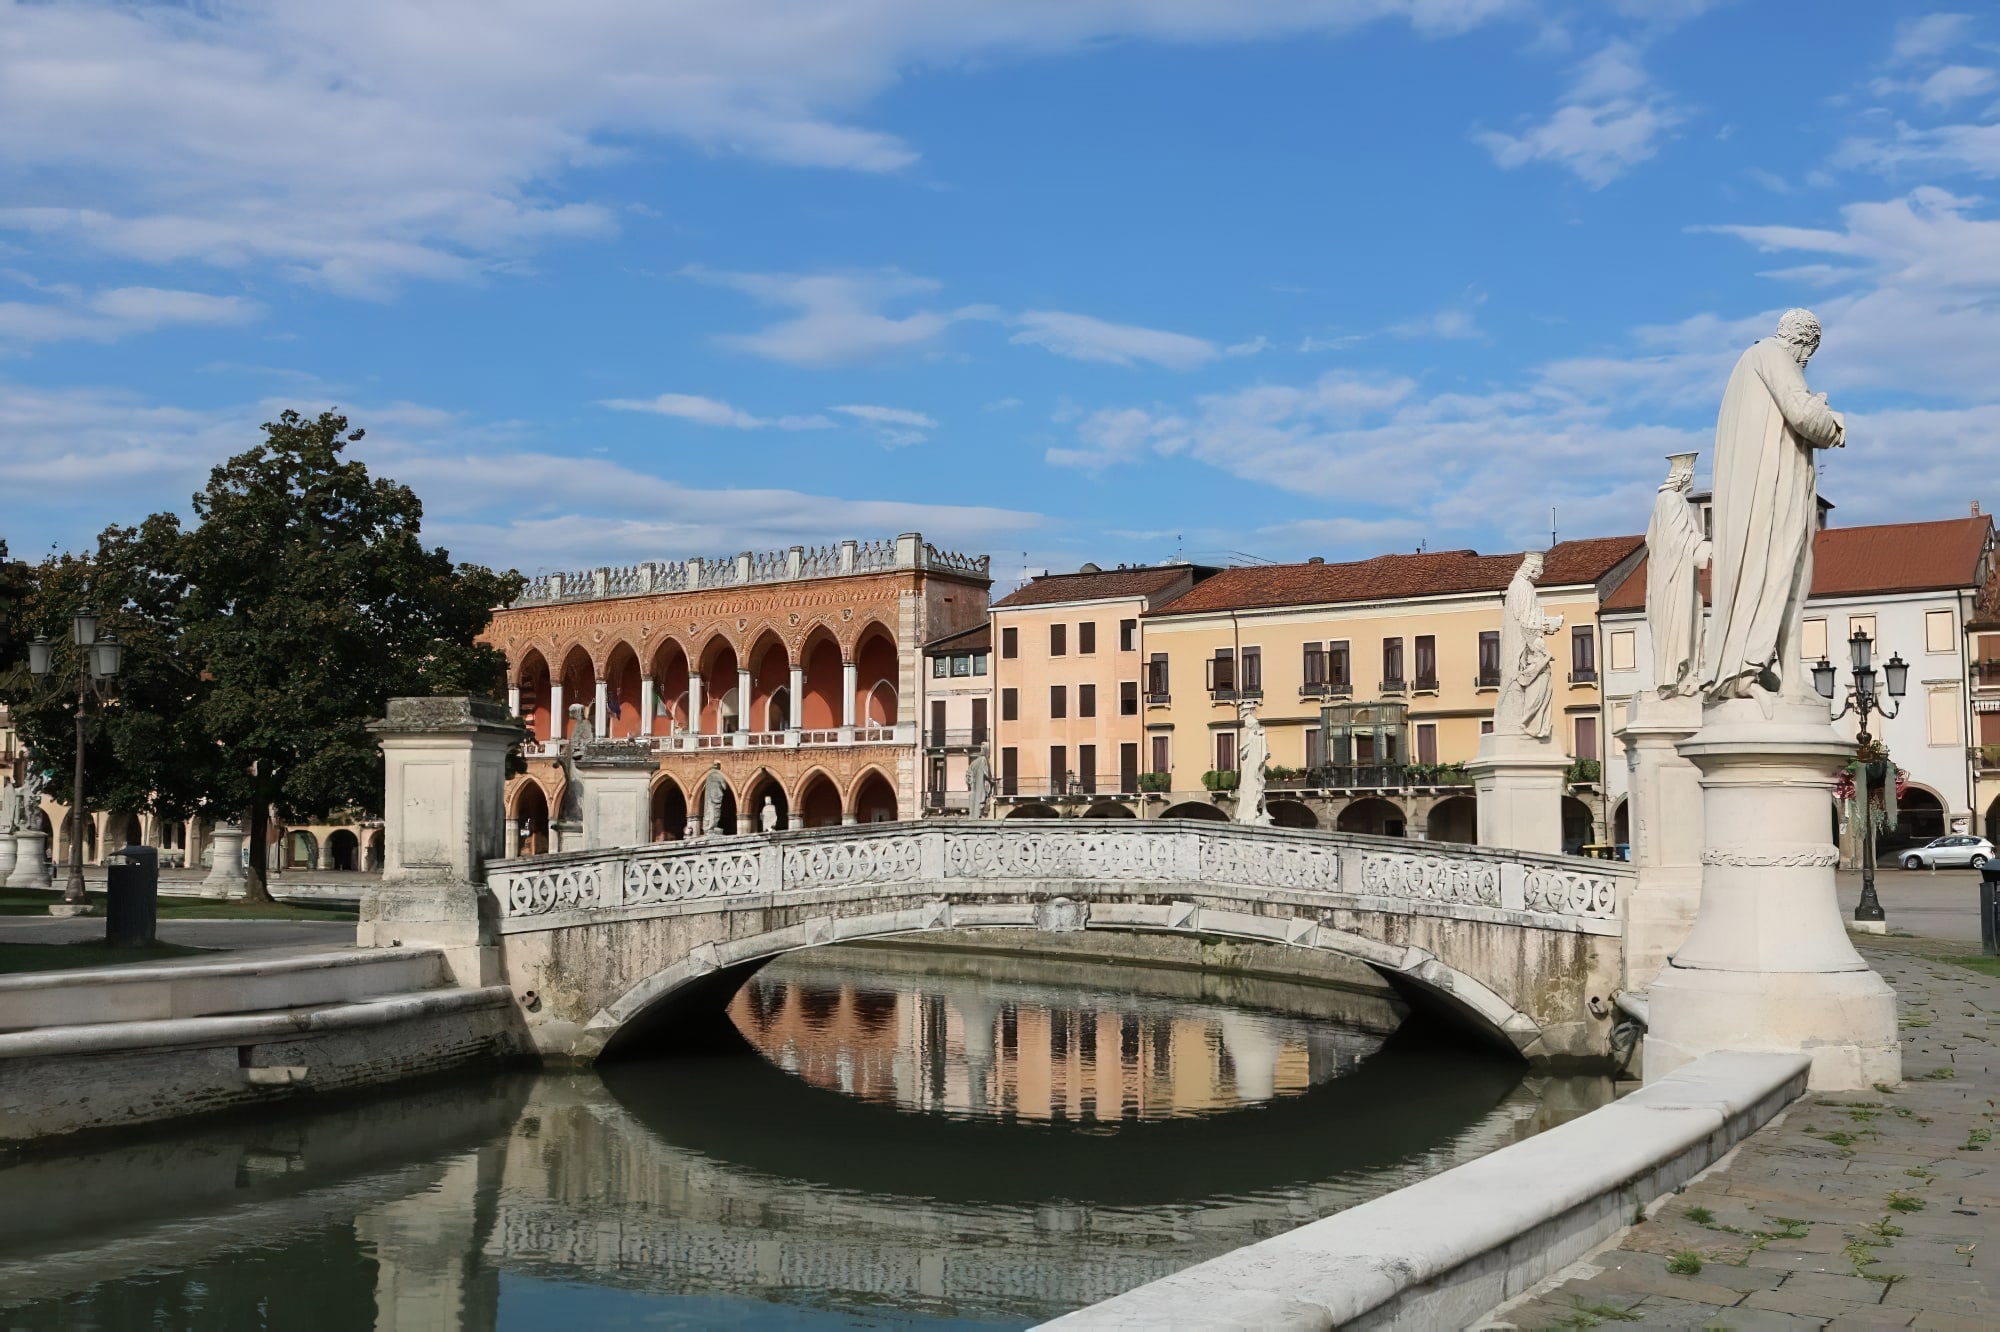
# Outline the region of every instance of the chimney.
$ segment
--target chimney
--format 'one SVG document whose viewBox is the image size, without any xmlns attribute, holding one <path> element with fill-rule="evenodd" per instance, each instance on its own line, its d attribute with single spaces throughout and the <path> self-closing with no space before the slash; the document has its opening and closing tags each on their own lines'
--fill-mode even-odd
<svg viewBox="0 0 2000 1332">
<path fill-rule="evenodd" d="M 1970 516 L 1975 518 L 1981 516 L 1981 505 L 1979 500 L 1975 499 L 1971 501 L 1970 510 Z"/>
</svg>

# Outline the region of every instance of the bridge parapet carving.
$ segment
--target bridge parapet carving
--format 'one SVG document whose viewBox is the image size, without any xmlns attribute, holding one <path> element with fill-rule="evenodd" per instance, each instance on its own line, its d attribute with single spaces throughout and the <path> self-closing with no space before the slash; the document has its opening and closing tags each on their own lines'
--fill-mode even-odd
<svg viewBox="0 0 2000 1332">
<path fill-rule="evenodd" d="M 1411 905 L 1416 910 L 1489 909 L 1564 920 L 1617 921 L 1633 874 L 1626 868 L 1477 847 L 1417 843 L 1347 834 L 1159 821 L 1120 825 L 966 821 L 950 823 L 906 823 L 716 838 L 491 862 L 487 879 L 503 917 L 523 922 L 539 916 L 599 913 L 655 905 L 774 897 L 856 887 L 926 885 L 930 891 L 1049 891 L 1087 894 L 1094 885 L 1124 889 L 1197 885 Z"/>
</svg>

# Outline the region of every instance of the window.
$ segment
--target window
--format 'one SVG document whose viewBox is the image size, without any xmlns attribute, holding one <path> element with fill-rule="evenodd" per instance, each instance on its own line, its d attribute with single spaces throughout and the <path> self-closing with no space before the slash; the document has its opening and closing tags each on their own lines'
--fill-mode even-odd
<svg viewBox="0 0 2000 1332">
<path fill-rule="evenodd" d="M 932 658 L 932 670 L 933 678 L 945 678 L 948 673 L 948 661 L 943 655 Z"/>
<path fill-rule="evenodd" d="M 1077 640 L 1079 655 L 1091 655 L 1095 653 L 1096 636 L 1095 632 L 1096 626 L 1094 621 L 1079 622 Z"/>
<path fill-rule="evenodd" d="M 1050 697 L 1049 714 L 1052 719 L 1064 719 L 1067 715 L 1067 695 L 1066 686 L 1053 684 L 1050 688 Z"/>
<path fill-rule="evenodd" d="M 1096 774 L 1096 745 L 1083 745 L 1078 747 L 1077 770 L 1078 789 L 1085 794 L 1093 794 L 1097 791 Z"/>
<path fill-rule="evenodd" d="M 976 677 L 985 677 L 988 673 L 988 653 L 984 651 L 973 654 L 973 665 L 972 674 Z"/>
<path fill-rule="evenodd" d="M 1437 725 L 1433 723 L 1418 723 L 1415 728 L 1416 738 L 1416 761 L 1420 764 L 1437 764 Z"/>
<path fill-rule="evenodd" d="M 1147 667 L 1147 691 L 1149 699 L 1165 702 L 1169 697 L 1169 674 L 1168 655 L 1164 653 L 1153 653 Z"/>
<path fill-rule="evenodd" d="M 1048 788 L 1051 792 L 1060 793 L 1067 791 L 1069 774 L 1066 746 L 1057 745 L 1050 747 Z"/>
<path fill-rule="evenodd" d="M 1318 642 L 1308 642 L 1303 646 L 1302 683 L 1307 690 L 1317 692 L 1323 690 L 1326 680 L 1326 657 L 1322 644 Z"/>
<path fill-rule="evenodd" d="M 1823 618 L 1811 618 L 1803 620 L 1801 642 L 1801 655 L 1804 660 L 1812 662 L 1828 658 L 1828 621 Z"/>
<path fill-rule="evenodd" d="M 1001 689 L 1000 720 L 1012 722 L 1019 720 L 1018 707 L 1018 689 L 1009 687 Z"/>
<path fill-rule="evenodd" d="M 1241 691 L 1246 694 L 1262 694 L 1261 675 L 1261 648 L 1252 647 L 1243 649 L 1241 655 L 1241 666 L 1239 674 Z"/>
<path fill-rule="evenodd" d="M 1499 685 L 1500 669 L 1500 634 L 1498 630 L 1480 632 L 1478 644 L 1478 675 L 1476 683 L 1481 687 L 1495 688 Z"/>
<path fill-rule="evenodd" d="M 1120 716 L 1137 716 L 1139 711 L 1138 684 L 1135 680 L 1120 683 Z"/>
<path fill-rule="evenodd" d="M 1613 671 L 1629 671 L 1636 668 L 1636 630 L 1619 630 L 1608 633 L 1609 669 Z"/>
<path fill-rule="evenodd" d="M 1404 681 L 1403 641 L 1400 637 L 1383 639 L 1382 648 L 1382 688 L 1402 688 Z"/>
<path fill-rule="evenodd" d="M 1325 766 L 1327 762 L 1323 732 L 1320 727 L 1306 728 L 1304 746 L 1306 766 L 1310 769 L 1316 769 Z"/>
<path fill-rule="evenodd" d="M 1574 718 L 1574 757 L 1581 760 L 1587 759 L 1594 760 L 1598 758 L 1598 718 L 1593 715 L 1580 715 Z"/>
<path fill-rule="evenodd" d="M 946 703 L 942 700 L 934 700 L 931 705 L 931 714 L 930 725 L 931 735 L 929 743 L 932 747 L 943 747 L 946 743 L 947 720 Z"/>
<path fill-rule="evenodd" d="M 1066 655 L 1066 625 L 1058 623 L 1049 625 L 1049 656 L 1054 657 L 1060 657 Z"/>
<path fill-rule="evenodd" d="M 1219 771 L 1232 771 L 1236 770 L 1237 754 L 1237 741 L 1234 731 L 1218 731 L 1215 735 L 1215 768 Z"/>
<path fill-rule="evenodd" d="M 1005 659 L 1018 659 L 1018 627 L 1004 627 L 1002 633 L 1001 656 Z"/>
<path fill-rule="evenodd" d="M 1167 773 L 1170 769 L 1170 737 L 1163 734 L 1151 736 L 1151 770 L 1156 773 Z"/>
<path fill-rule="evenodd" d="M 1349 647 L 1345 640 L 1328 642 L 1327 647 L 1327 685 L 1330 690 L 1336 692 L 1350 692 L 1352 688 Z"/>
<path fill-rule="evenodd" d="M 986 743 L 988 727 L 988 700 L 982 697 L 972 699 L 972 723 L 970 743 L 980 747 Z"/>
<path fill-rule="evenodd" d="M 971 665 L 972 660 L 970 654 L 955 654 L 951 660 L 951 675 L 955 677 L 968 677 L 972 674 Z"/>
<path fill-rule="evenodd" d="M 1418 688 L 1434 689 L 1438 686 L 1435 637 L 1431 635 L 1420 635 L 1414 639 L 1414 659 L 1416 684 Z"/>
<path fill-rule="evenodd" d="M 1960 744 L 1958 690 L 1952 686 L 1930 688 L 1927 692 L 1927 705 L 1928 743 L 1935 746 L 1956 746 Z"/>
<path fill-rule="evenodd" d="M 1096 717 L 1096 686 L 1092 684 L 1079 684 L 1077 692 L 1077 715 L 1081 718 Z"/>
<path fill-rule="evenodd" d="M 1571 653 L 1572 657 L 1571 682 L 1591 682 L 1597 679 L 1594 626 L 1581 625 L 1573 627 L 1571 638 Z"/>
<path fill-rule="evenodd" d="M 1235 663 L 1232 649 L 1218 649 L 1208 663 L 1208 690 L 1214 694 L 1233 694 L 1235 690 Z"/>
<path fill-rule="evenodd" d="M 1493 734 L 1494 729 L 1494 721 L 1490 718 L 1481 719 L 1480 726 L 1480 734 L 1485 735 Z"/>
<path fill-rule="evenodd" d="M 928 765 L 928 790 L 935 793 L 943 793 L 947 788 L 947 761 L 944 755 L 937 755 L 932 757 Z"/>
<path fill-rule="evenodd" d="M 1136 651 L 1138 622 L 1134 617 L 1120 620 L 1120 651 Z"/>
<path fill-rule="evenodd" d="M 1003 747 L 1001 751 L 1001 794 L 1011 796 L 1019 793 L 1019 780 L 1018 750 L 1013 747 Z"/>
<path fill-rule="evenodd" d="M 1953 652 L 1955 647 L 1954 622 L 1953 612 L 1947 609 L 1925 611 L 1926 652 L 1934 654 Z"/>
<path fill-rule="evenodd" d="M 1128 794 L 1138 791 L 1139 746 L 1135 743 L 1125 743 L 1120 746 L 1119 756 L 1120 792 Z"/>
<path fill-rule="evenodd" d="M 1870 615 L 1852 615 L 1848 617 L 1848 636 L 1850 640 L 1856 632 L 1862 633 L 1872 641 L 1879 641 L 1877 637 L 1876 616 Z"/>
</svg>

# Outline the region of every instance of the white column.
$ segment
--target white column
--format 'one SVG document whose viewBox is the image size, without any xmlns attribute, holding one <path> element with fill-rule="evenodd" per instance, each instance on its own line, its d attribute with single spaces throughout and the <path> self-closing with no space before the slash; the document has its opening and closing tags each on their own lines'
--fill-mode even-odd
<svg viewBox="0 0 2000 1332">
<path fill-rule="evenodd" d="M 789 704 L 788 726 L 791 731 L 802 730 L 803 710 L 804 671 L 802 666 L 794 664 L 790 669 L 788 690 Z"/>
<path fill-rule="evenodd" d="M 855 723 L 855 696 L 858 680 L 856 663 L 850 660 L 843 662 L 842 672 L 841 727 L 840 739 L 845 742 L 852 742 Z"/>
<path fill-rule="evenodd" d="M 594 703 L 594 733 L 599 738 L 606 738 L 609 734 L 608 695 L 608 682 L 601 677 L 595 680 Z"/>
<path fill-rule="evenodd" d="M 639 735 L 650 737 L 654 732 L 654 717 L 657 703 L 656 686 L 654 678 L 648 675 L 641 678 L 641 713 Z"/>
<path fill-rule="evenodd" d="M 749 669 L 739 667 L 737 688 L 738 696 L 739 729 L 744 731 L 765 729 L 760 718 L 756 717 L 752 705 L 752 678 Z"/>
<path fill-rule="evenodd" d="M 564 737 L 566 715 L 564 708 L 564 691 L 561 683 L 552 680 L 550 687 L 550 707 L 551 715 L 549 741 L 559 743 Z"/>
<path fill-rule="evenodd" d="M 518 684 L 510 683 L 508 689 L 508 706 L 510 714 L 518 717 L 520 713 L 520 689 Z"/>
<path fill-rule="evenodd" d="M 688 680 L 688 713 L 687 734 L 691 736 L 699 736 L 701 732 L 701 720 L 703 708 L 703 682 L 699 672 L 691 671 Z"/>
</svg>

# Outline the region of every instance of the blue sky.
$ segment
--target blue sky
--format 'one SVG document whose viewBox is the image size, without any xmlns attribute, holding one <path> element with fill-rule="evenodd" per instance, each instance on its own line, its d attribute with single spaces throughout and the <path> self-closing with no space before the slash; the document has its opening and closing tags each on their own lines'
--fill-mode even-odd
<svg viewBox="0 0 2000 1332">
<path fill-rule="evenodd" d="M 192 2 L 0 6 L 0 530 L 18 555 L 86 544 L 101 526 L 176 505 L 280 408 L 338 405 L 370 433 L 361 454 L 425 496 L 430 534 L 464 557 L 533 571 L 919 530 L 940 544 L 995 553 L 997 572 L 1170 557 L 1350 558 L 1418 545 L 1512 549 L 1546 539 L 1552 503 L 1566 537 L 1640 530 L 1666 452 L 1703 448 L 1731 359 L 1794 303 L 1820 312 L 1827 345 L 1809 373 L 1851 420 L 1823 486 L 1846 523 L 1950 516 L 1985 498 L 2000 450 L 2000 211 L 2000 17 L 1900 4 L 1653 0 L 1570 6 L 1511 0 L 745 0 L 719 3 L 349 0 L 333 5 Z"/>
</svg>

